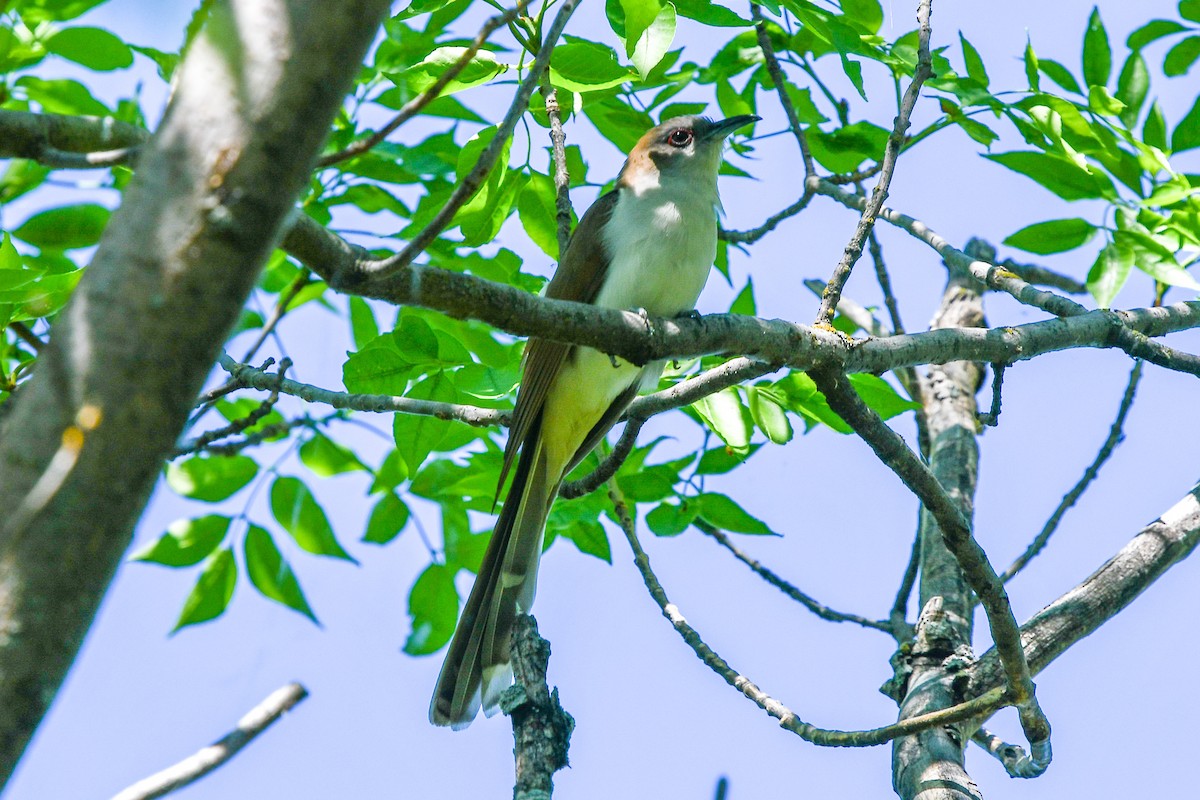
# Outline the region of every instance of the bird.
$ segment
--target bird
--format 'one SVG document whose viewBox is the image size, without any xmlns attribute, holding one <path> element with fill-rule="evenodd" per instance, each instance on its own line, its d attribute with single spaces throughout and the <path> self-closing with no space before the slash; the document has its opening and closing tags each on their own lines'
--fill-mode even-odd
<svg viewBox="0 0 1200 800">
<path fill-rule="evenodd" d="M 429 717 L 432 724 L 462 729 L 472 722 L 481 707 L 490 716 L 512 680 L 509 641 L 516 617 L 531 610 L 547 517 L 563 478 L 595 448 L 641 390 L 656 387 L 664 361 L 639 366 L 590 348 L 531 338 L 524 350 L 521 379 L 504 454 L 497 496 L 510 470 L 514 477 L 476 578 L 453 635 L 431 701 Z M 718 121 L 701 116 L 672 117 L 647 131 L 632 149 L 611 191 L 599 198 L 581 218 L 544 293 L 546 297 L 665 317 L 692 313 L 716 256 L 717 215 L 721 210 L 717 182 L 726 137 L 760 117 L 741 115 Z"/>
</svg>

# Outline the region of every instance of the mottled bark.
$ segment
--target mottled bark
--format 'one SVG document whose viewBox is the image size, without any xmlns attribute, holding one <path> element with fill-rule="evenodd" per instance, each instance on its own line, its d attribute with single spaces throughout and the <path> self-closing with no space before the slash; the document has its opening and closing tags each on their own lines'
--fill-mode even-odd
<svg viewBox="0 0 1200 800">
<path fill-rule="evenodd" d="M 942 533 L 932 514 L 922 508 L 920 520 L 920 597 L 923 610 L 915 643 L 907 662 L 907 685 L 902 690 L 900 720 L 950 706 L 967 699 L 964 667 L 969 665 L 974 600 L 956 560 L 944 542 Z M 982 366 L 972 362 L 955 362 L 932 367 L 922 383 L 923 414 L 930 442 L 930 468 L 963 516 L 972 519 L 978 462 L 976 393 L 982 381 Z M 903 800 L 961 800 L 978 797 L 978 791 L 963 767 L 964 750 L 969 737 L 964 726 L 948 725 L 895 740 L 893 747 L 893 786 Z M 953 272 L 931 329 L 974 328 L 985 326 L 979 286 L 969 277 Z"/>
<path fill-rule="evenodd" d="M 349 0 L 335 5 L 304 0 L 227 0 L 215 4 L 204 32 L 194 41 L 178 74 L 175 94 L 157 134 L 139 152 L 138 171 L 68 306 L 59 315 L 35 373 L 16 398 L 0 432 L 0 506 L 9 512 L 0 527 L 0 786 L 7 779 L 62 682 L 120 560 L 166 456 L 171 451 L 199 391 L 306 182 L 319 147 L 388 6 L 387 0 Z"/>
</svg>

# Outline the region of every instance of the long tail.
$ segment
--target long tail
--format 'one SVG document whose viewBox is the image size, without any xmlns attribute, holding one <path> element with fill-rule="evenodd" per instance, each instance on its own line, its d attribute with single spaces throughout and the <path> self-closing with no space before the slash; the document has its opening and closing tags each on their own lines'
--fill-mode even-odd
<svg viewBox="0 0 1200 800">
<path fill-rule="evenodd" d="M 509 647 L 511 631 L 517 615 L 528 611 L 532 605 L 546 519 L 562 476 L 551 473 L 541 441 L 541 419 L 536 420 L 525 440 L 513 481 L 473 587 L 457 625 L 431 701 L 429 717 L 432 724 L 460 729 L 470 724 L 482 705 L 485 713 L 492 714 L 503 691 L 512 681 Z"/>
</svg>

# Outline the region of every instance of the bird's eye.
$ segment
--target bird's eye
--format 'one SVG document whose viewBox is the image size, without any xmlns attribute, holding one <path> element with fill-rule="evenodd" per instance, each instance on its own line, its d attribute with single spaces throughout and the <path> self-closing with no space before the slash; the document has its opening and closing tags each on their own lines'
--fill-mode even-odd
<svg viewBox="0 0 1200 800">
<path fill-rule="evenodd" d="M 667 139 L 668 143 L 675 147 L 685 147 L 691 143 L 693 139 L 693 135 L 691 131 L 683 128 L 679 128 L 670 132 Z"/>
</svg>

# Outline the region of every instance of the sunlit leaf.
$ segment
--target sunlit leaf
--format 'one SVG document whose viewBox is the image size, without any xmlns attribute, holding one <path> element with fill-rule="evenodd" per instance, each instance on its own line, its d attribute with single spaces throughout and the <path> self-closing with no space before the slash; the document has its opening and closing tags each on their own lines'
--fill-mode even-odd
<svg viewBox="0 0 1200 800">
<path fill-rule="evenodd" d="M 198 518 L 177 520 L 169 525 L 166 531 L 159 538 L 134 552 L 129 558 L 134 561 L 154 563 L 172 567 L 184 567 L 198 564 L 214 552 L 224 539 L 230 526 L 231 518 L 221 515 L 207 515 Z"/>
<path fill-rule="evenodd" d="M 207 563 L 186 601 L 174 628 L 173 632 L 188 626 L 211 620 L 223 614 L 231 599 L 236 585 L 237 567 L 232 551 L 228 548 L 224 548 L 208 559 Z"/>
<path fill-rule="evenodd" d="M 300 479 L 289 476 L 279 476 L 272 484 L 270 492 L 270 505 L 274 518 L 292 537 L 301 548 L 313 554 L 333 557 L 350 561 L 355 561 L 339 544 L 326 514 L 309 489 Z"/>
<path fill-rule="evenodd" d="M 189 498 L 206 502 L 217 502 L 228 498 L 248 484 L 258 474 L 258 465 L 250 456 L 240 455 L 218 456 L 200 455 L 169 463 L 166 473 L 166 481 L 175 492 Z"/>
<path fill-rule="evenodd" d="M 318 622 L 290 566 L 279 550 L 269 532 L 260 526 L 250 524 L 244 542 L 244 554 L 247 573 L 251 582 L 262 595 L 302 614 L 314 622 Z"/>
<path fill-rule="evenodd" d="M 1097 230 L 1092 224 L 1080 218 L 1071 218 L 1043 222 L 1024 227 L 1002 241 L 1006 245 L 1042 255 L 1063 252 L 1077 248 L 1090 240 Z"/>
<path fill-rule="evenodd" d="M 409 595 L 408 606 L 411 623 L 411 631 L 403 646 L 404 652 L 410 655 L 426 655 L 437 651 L 447 643 L 454 631 L 458 610 L 458 598 L 451 570 L 441 564 L 430 564 L 421 574 L 413 585 Z"/>
</svg>

